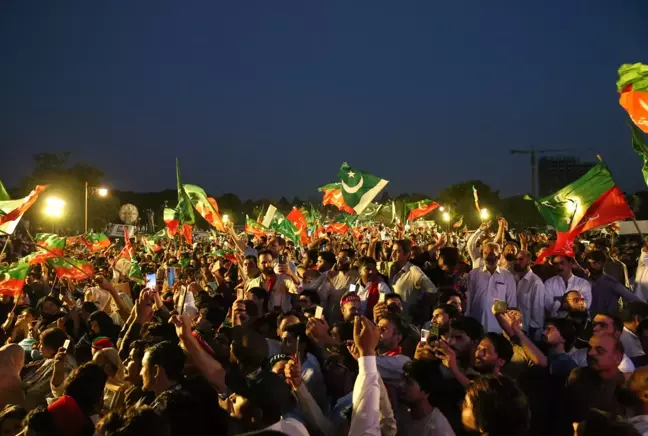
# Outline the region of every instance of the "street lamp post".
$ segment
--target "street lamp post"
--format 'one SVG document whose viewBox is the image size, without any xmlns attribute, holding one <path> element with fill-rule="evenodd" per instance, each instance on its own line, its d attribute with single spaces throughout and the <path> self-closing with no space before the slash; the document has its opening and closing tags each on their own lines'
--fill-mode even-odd
<svg viewBox="0 0 648 436">
<path fill-rule="evenodd" d="M 109 192 L 107 188 L 101 187 L 89 187 L 87 180 L 85 183 L 84 210 L 84 233 L 87 233 L 88 229 L 88 202 L 89 192 L 96 192 L 97 195 L 101 197 L 106 197 Z"/>
</svg>

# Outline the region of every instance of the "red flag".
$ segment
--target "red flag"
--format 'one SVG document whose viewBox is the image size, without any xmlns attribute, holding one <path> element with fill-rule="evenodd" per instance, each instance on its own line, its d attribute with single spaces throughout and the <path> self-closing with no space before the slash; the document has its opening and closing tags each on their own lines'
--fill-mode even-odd
<svg viewBox="0 0 648 436">
<path fill-rule="evenodd" d="M 124 226 L 124 237 L 125 245 L 124 247 L 121 251 L 118 257 L 124 257 L 130 260 L 132 260 L 133 259 L 134 251 L 131 245 L 127 226 Z"/>
<path fill-rule="evenodd" d="M 299 233 L 302 244 L 306 244 L 308 242 L 307 225 L 307 220 L 298 208 L 293 208 L 291 212 L 286 216 L 286 219 L 293 223 Z"/>
<path fill-rule="evenodd" d="M 351 214 L 356 214 L 355 210 L 346 204 L 344 200 L 342 192 L 340 188 L 341 187 L 340 183 L 332 183 L 322 187 L 318 190 L 324 193 L 322 204 L 325 205 L 333 205 L 337 207 L 342 211 Z"/>
<path fill-rule="evenodd" d="M 183 234 L 187 243 L 187 244 L 192 245 L 193 241 L 192 236 L 192 225 L 188 224 L 183 224 L 182 228 Z"/>
<path fill-rule="evenodd" d="M 346 223 L 342 223 L 334 222 L 329 225 L 325 228 L 325 232 L 328 233 L 333 233 L 344 234 L 349 231 L 349 227 Z"/>
</svg>

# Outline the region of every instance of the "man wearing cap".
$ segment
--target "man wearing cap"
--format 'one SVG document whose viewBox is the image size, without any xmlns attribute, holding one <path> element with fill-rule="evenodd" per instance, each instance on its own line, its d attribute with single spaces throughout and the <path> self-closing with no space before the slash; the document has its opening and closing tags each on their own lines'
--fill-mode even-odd
<svg viewBox="0 0 648 436">
<path fill-rule="evenodd" d="M 340 307 L 343 319 L 346 322 L 350 322 L 354 320 L 354 318 L 360 314 L 361 302 L 360 297 L 354 292 L 348 292 L 343 294 L 340 300 Z"/>
<path fill-rule="evenodd" d="M 249 280 L 246 286 L 246 290 L 251 288 L 258 287 L 265 289 L 270 295 L 270 310 L 276 309 L 285 312 L 291 309 L 291 294 L 298 294 L 297 286 L 291 278 L 283 274 L 277 274 L 275 270 L 275 261 L 272 251 L 268 250 L 261 250 L 258 255 L 259 267 L 261 271 L 261 275 L 255 279 Z"/>
</svg>

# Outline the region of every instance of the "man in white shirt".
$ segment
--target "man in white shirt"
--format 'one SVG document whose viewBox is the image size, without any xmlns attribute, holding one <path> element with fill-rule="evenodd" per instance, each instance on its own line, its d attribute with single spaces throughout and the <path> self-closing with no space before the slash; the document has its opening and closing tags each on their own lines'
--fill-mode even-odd
<svg viewBox="0 0 648 436">
<path fill-rule="evenodd" d="M 514 267 L 516 272 L 517 286 L 517 307 L 522 314 L 523 323 L 523 329 L 531 339 L 538 340 L 537 333 L 540 333 L 544 327 L 546 290 L 543 282 L 531 269 L 532 262 L 530 253 L 525 250 L 518 252 Z"/>
<path fill-rule="evenodd" d="M 591 286 L 588 280 L 575 276 L 572 271 L 574 264 L 574 258 L 567 256 L 554 256 L 552 264 L 557 268 L 558 274 L 545 282 L 546 296 L 545 308 L 555 316 L 560 308 L 563 295 L 569 291 L 575 290 L 580 292 L 585 299 L 587 309 L 591 308 L 592 298 Z"/>
<path fill-rule="evenodd" d="M 473 269 L 468 275 L 468 285 L 466 298 L 467 302 L 466 315 L 476 319 L 483 325 L 486 332 L 502 333 L 501 328 L 491 310 L 495 299 L 506 302 L 509 307 L 517 307 L 517 300 L 515 279 L 511 273 L 497 265 L 500 257 L 500 249 L 498 244 L 490 242 L 484 245 L 482 252 L 482 257 L 485 265 L 479 269 Z"/>
</svg>

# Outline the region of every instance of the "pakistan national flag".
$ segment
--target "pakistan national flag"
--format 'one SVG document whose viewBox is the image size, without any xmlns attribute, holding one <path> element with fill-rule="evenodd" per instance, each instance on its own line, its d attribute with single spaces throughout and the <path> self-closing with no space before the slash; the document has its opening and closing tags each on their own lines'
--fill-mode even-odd
<svg viewBox="0 0 648 436">
<path fill-rule="evenodd" d="M 361 214 L 365 209 L 388 183 L 388 181 L 368 173 L 362 172 L 356 169 L 352 168 L 345 162 L 341 167 L 338 174 L 341 182 L 341 189 L 345 204 L 354 209 L 357 214 Z"/>
<path fill-rule="evenodd" d="M 301 233 L 292 222 L 287 219 L 281 212 L 277 210 L 274 215 L 273 219 L 270 225 L 270 228 L 283 235 L 287 238 L 291 240 L 296 244 L 298 244 L 301 237 Z"/>
<path fill-rule="evenodd" d="M 557 232 L 557 242 L 546 251 L 546 255 L 554 253 L 559 254 L 573 255 L 573 239 L 579 234 L 594 228 L 609 224 L 617 221 L 633 217 L 633 214 L 628 205 L 621 190 L 617 187 L 607 167 L 603 163 L 599 163 L 590 170 L 583 176 L 553 195 L 535 201 L 539 211 L 549 225 L 553 226 Z"/>
</svg>

